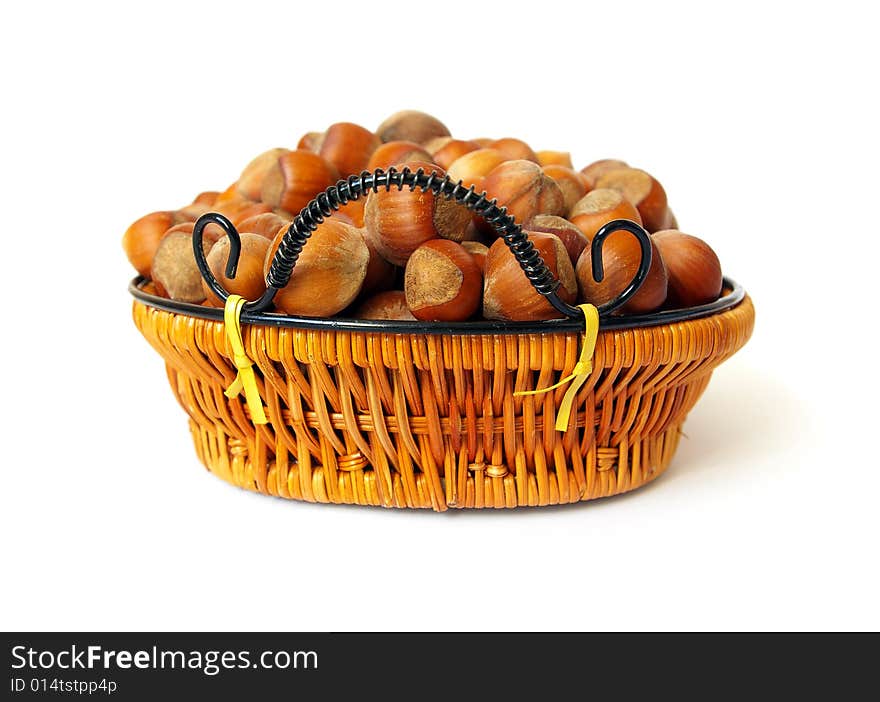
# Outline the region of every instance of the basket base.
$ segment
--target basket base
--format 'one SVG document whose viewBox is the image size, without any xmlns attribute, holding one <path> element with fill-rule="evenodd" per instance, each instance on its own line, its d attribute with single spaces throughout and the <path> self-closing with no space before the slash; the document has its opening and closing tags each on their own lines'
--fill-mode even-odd
<svg viewBox="0 0 880 702">
<path fill-rule="evenodd" d="M 530 473 L 521 478 L 514 474 L 491 476 L 485 471 L 468 471 L 451 479 L 441 478 L 446 496 L 445 503 L 436 504 L 424 474 L 416 475 L 415 490 L 407 490 L 399 474 L 392 475 L 393 497 L 389 504 L 383 504 L 375 483 L 376 475 L 370 467 L 337 472 L 338 486 L 334 500 L 327 492 L 323 467 L 311 465 L 307 475 L 301 475 L 297 464 L 280 465 L 270 456 L 253 457 L 242 440 L 228 437 L 219 425 L 210 431 L 190 420 L 190 427 L 198 457 L 209 471 L 227 482 L 242 488 L 282 498 L 313 502 L 408 508 L 423 508 L 444 511 L 448 508 L 503 508 L 543 506 L 573 503 L 625 493 L 647 484 L 663 473 L 670 463 L 678 444 L 681 424 L 672 426 L 662 433 L 630 445 L 592 448 L 585 458 L 585 465 L 595 465 L 597 470 L 588 470 L 547 466 L 546 470 Z"/>
</svg>

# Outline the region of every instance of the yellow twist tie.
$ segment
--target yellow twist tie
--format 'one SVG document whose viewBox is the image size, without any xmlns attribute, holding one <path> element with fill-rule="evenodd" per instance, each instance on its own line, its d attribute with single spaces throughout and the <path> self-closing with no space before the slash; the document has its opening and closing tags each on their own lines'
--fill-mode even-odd
<svg viewBox="0 0 880 702">
<path fill-rule="evenodd" d="M 240 318 L 245 299 L 238 295 L 229 295 L 226 301 L 224 312 L 225 329 L 228 341 L 232 349 L 234 364 L 238 370 L 236 378 L 226 390 L 225 395 L 230 398 L 237 396 L 243 389 L 252 420 L 256 424 L 266 424 L 267 420 L 257 386 L 252 362 L 247 355 L 244 346 L 241 328 Z"/>
<path fill-rule="evenodd" d="M 578 392 L 593 370 L 592 360 L 599 330 L 599 316 L 597 308 L 590 304 L 583 304 L 578 306 L 584 314 L 585 320 L 585 331 L 579 358 L 571 374 L 563 378 L 558 382 L 546 388 L 529 391 L 515 391 L 514 396 L 536 395 L 546 393 L 562 386 L 570 381 L 572 381 L 565 393 L 558 411 L 555 426 L 556 431 L 565 431 L 568 426 L 572 406 Z"/>
</svg>

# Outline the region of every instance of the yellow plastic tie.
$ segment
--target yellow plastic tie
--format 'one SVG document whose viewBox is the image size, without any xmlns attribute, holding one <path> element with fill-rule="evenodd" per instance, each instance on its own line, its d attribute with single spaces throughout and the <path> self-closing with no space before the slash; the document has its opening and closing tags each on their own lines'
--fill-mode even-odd
<svg viewBox="0 0 880 702">
<path fill-rule="evenodd" d="M 585 317 L 585 331 L 578 361 L 574 367 L 572 373 L 549 387 L 537 390 L 513 392 L 515 396 L 536 395 L 546 393 L 562 386 L 571 381 L 570 385 L 564 395 L 558 411 L 555 426 L 556 431 L 565 431 L 568 426 L 572 406 L 578 392 L 593 370 L 592 360 L 597 340 L 599 328 L 599 316 L 597 308 L 591 304 L 578 305 Z"/>
<path fill-rule="evenodd" d="M 256 424 L 266 424 L 267 420 L 257 386 L 252 362 L 246 353 L 243 342 L 240 319 L 243 306 L 247 300 L 238 295 L 229 295 L 225 305 L 224 316 L 226 335 L 232 349 L 234 364 L 238 370 L 237 376 L 230 386 L 225 390 L 225 395 L 230 398 L 236 397 L 243 389 L 245 395 L 246 403 L 250 411 L 252 421 Z"/>
</svg>

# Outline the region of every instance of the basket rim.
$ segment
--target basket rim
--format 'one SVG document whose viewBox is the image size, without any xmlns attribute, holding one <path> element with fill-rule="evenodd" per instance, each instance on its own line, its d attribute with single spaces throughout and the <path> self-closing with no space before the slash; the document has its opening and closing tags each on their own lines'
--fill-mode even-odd
<svg viewBox="0 0 880 702">
<path fill-rule="evenodd" d="M 291 316 L 273 312 L 245 313 L 240 318 L 245 324 L 314 330 L 373 333 L 481 335 L 506 334 L 540 334 L 581 331 L 583 327 L 583 319 L 558 319 L 529 322 L 486 321 L 447 323 L 412 321 L 369 320 L 346 318 L 323 318 Z M 746 294 L 744 288 L 734 280 L 725 276 L 723 280 L 723 295 L 713 302 L 689 308 L 668 310 L 640 315 L 613 315 L 602 320 L 601 330 L 622 330 L 690 321 L 727 311 L 742 302 Z M 148 280 L 141 275 L 130 281 L 128 288 L 131 295 L 142 303 L 163 311 L 214 321 L 223 322 L 224 309 L 171 300 L 151 294 L 141 288 Z"/>
</svg>

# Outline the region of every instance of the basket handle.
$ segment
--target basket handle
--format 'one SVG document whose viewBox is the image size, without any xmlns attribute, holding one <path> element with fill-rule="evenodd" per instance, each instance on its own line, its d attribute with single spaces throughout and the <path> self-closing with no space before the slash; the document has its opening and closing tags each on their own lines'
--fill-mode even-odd
<svg viewBox="0 0 880 702">
<path fill-rule="evenodd" d="M 416 172 L 406 167 L 399 171 L 392 167 L 386 171 L 382 169 L 350 176 L 316 196 L 297 215 L 285 233 L 270 266 L 266 279 L 267 289 L 260 299 L 245 303 L 243 312 L 261 312 L 270 306 L 277 292 L 287 284 L 303 247 L 310 236 L 323 221 L 342 206 L 370 192 L 393 187 L 419 189 L 461 204 L 482 217 L 491 225 L 508 246 L 534 288 L 557 310 L 568 317 L 578 317 L 582 314 L 579 308 L 560 299 L 556 291 L 560 285 L 514 218 L 484 191 L 478 195 L 473 185 L 466 189 L 460 181 L 454 182 L 447 176 L 442 177 L 434 171 L 429 174 L 421 167 Z M 594 237 L 591 245 L 593 278 L 600 283 L 604 277 L 601 254 L 604 242 L 611 233 L 620 230 L 628 231 L 638 239 L 642 251 L 638 270 L 630 283 L 617 297 L 597 308 L 603 317 L 624 305 L 640 288 L 650 268 L 652 253 L 649 235 L 641 226 L 628 220 L 615 220 L 604 225 Z M 197 220 L 193 233 L 193 250 L 201 275 L 214 293 L 225 303 L 229 295 L 210 270 L 202 245 L 203 231 L 211 222 L 221 227 L 230 239 L 230 249 L 225 271 L 227 277 L 234 278 L 240 254 L 240 237 L 234 225 L 220 213 L 206 213 Z"/>
</svg>

